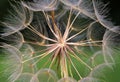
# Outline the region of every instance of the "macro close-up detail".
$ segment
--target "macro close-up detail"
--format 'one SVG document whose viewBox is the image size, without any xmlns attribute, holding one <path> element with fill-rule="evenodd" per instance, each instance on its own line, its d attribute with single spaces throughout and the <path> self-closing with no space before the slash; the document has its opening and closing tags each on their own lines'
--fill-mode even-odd
<svg viewBox="0 0 120 82">
<path fill-rule="evenodd" d="M 120 70 L 120 28 L 119 24 L 115 23 L 112 18 L 110 11 L 109 3 L 102 0 L 8 0 L 9 7 L 7 11 L 8 14 L 4 15 L 2 19 L 0 19 L 0 82 L 118 82 L 120 73 L 119 68 Z M 0 14 L 2 17 L 1 13 Z"/>
</svg>

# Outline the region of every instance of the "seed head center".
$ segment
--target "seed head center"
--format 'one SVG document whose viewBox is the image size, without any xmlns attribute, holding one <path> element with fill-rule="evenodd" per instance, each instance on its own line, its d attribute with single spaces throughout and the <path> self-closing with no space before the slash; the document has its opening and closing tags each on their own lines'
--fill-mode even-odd
<svg viewBox="0 0 120 82">
<path fill-rule="evenodd" d="M 65 47 L 66 43 L 66 42 L 62 40 L 62 42 L 61 40 L 58 44 L 58 46 L 62 48 L 63 47 Z"/>
</svg>

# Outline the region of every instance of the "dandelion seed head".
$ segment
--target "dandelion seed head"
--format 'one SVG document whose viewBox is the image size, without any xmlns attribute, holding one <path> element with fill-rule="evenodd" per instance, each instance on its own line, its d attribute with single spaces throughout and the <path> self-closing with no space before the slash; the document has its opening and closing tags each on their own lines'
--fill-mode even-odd
<svg viewBox="0 0 120 82">
<path fill-rule="evenodd" d="M 106 63 L 110 66 L 111 60 L 114 60 L 112 55 L 107 51 L 109 51 L 113 50 L 107 46 L 110 44 L 115 42 L 108 41 L 108 43 L 107 44 L 107 40 L 113 40 L 114 37 L 105 31 L 106 29 L 110 30 L 114 32 L 119 32 L 115 30 L 119 28 L 117 26 L 113 31 L 109 25 L 113 25 L 110 21 L 108 26 L 106 20 L 104 19 L 104 15 L 100 14 L 98 6 L 95 4 L 99 4 L 94 0 L 40 0 L 34 0 L 30 1 L 26 0 L 28 1 L 21 1 L 19 9 L 17 11 L 17 7 L 13 6 L 16 11 L 16 13 L 11 16 L 15 18 L 15 20 L 13 21 L 9 21 L 4 23 L 9 29 L 5 30 L 5 33 L 2 34 L 6 36 L 5 40 L 9 37 L 8 41 L 15 42 L 19 45 L 11 45 L 14 46 L 18 46 L 20 47 L 16 47 L 21 53 L 20 58 L 16 55 L 15 57 L 19 58 L 19 63 L 21 67 L 22 71 L 16 70 L 19 74 L 24 72 L 28 72 L 33 74 L 32 78 L 31 78 L 30 82 L 37 82 L 41 81 L 48 82 L 67 82 L 65 81 L 72 82 L 78 82 L 75 80 L 80 80 L 80 82 L 84 82 L 88 80 L 93 81 L 93 78 L 96 82 L 97 80 L 98 79 L 94 79 L 94 72 L 95 74 L 100 71 L 99 70 L 95 71 L 97 70 L 99 66 L 97 65 L 108 62 Z M 16 77 L 16 73 L 13 72 L 13 74 L 11 74 L 10 78 Z M 97 48 L 101 49 L 102 46 L 103 48 L 103 53 L 99 50 L 97 50 Z M 99 62 L 97 62 L 101 56 L 103 60 Z M 56 74 L 52 69 L 58 70 L 55 72 L 60 72 Z M 87 76 L 92 76 L 87 78 L 84 78 L 84 77 Z M 17 50 L 13 52 L 12 52 L 14 55 Z M 57 74 L 60 77 L 58 81 L 58 79 Z M 16 28 L 16 27 L 18 23 L 18 28 Z M 90 56 L 89 53 L 93 53 Z M 87 53 L 85 52 L 90 51 Z M 104 53 L 104 55 L 100 55 L 103 54 Z M 101 37 L 103 38 L 98 38 Z"/>
</svg>

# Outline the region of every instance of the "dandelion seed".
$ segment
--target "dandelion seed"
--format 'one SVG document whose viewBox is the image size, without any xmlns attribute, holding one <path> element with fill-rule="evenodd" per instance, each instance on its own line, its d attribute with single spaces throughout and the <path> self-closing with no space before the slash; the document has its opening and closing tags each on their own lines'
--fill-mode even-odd
<svg viewBox="0 0 120 82">
<path fill-rule="evenodd" d="M 6 36 L 4 36 L 0 37 L 1 39 L 5 41 L 10 45 L 14 46 L 19 49 L 23 44 L 24 39 L 22 34 L 20 32 L 16 32 L 16 33 Z"/>
<path fill-rule="evenodd" d="M 105 82 L 107 78 L 105 77 L 107 77 L 107 73 L 108 73 L 112 72 L 113 70 L 113 68 L 110 68 L 108 65 L 108 64 L 104 63 L 105 64 L 101 64 L 95 67 L 94 69 L 95 70 L 91 72 L 89 76 L 94 78 L 98 79 L 99 82 L 99 80 L 104 82 L 104 80 Z M 109 65 L 111 64 L 111 66 L 115 65 L 112 63 L 110 63 L 109 63 Z M 108 74 L 108 75 L 109 75 L 110 74 Z"/>
<path fill-rule="evenodd" d="M 104 58 L 102 54 L 103 54 L 102 51 L 98 51 L 94 54 L 93 55 L 90 59 L 89 62 L 91 62 L 91 65 L 94 67 L 103 63 L 105 63 Z"/>
<path fill-rule="evenodd" d="M 21 3 L 14 1 L 9 3 L 11 4 L 11 6 L 13 10 L 13 13 L 11 9 L 11 11 L 9 11 L 9 15 L 3 20 L 5 21 L 0 23 L 4 26 L 4 33 L 2 33 L 2 36 L 7 36 L 14 33 L 19 31 L 20 30 L 24 29 L 27 25 L 29 25 L 30 22 L 31 24 L 33 13 L 33 12 L 24 7 L 23 8 L 23 4 L 22 6 Z M 12 5 L 15 3 L 17 5 Z"/>
<path fill-rule="evenodd" d="M 39 81 L 38 82 L 52 82 L 57 82 L 58 78 L 56 74 L 53 70 L 47 69 L 42 69 L 40 70 L 34 75 L 30 81 L 31 82 L 37 82 L 35 78 L 38 78 Z"/>
<path fill-rule="evenodd" d="M 78 6 L 80 4 L 81 0 L 60 0 L 61 2 L 70 6 Z"/>
<path fill-rule="evenodd" d="M 107 6 L 109 5 L 107 4 L 106 4 L 98 0 L 94 1 L 96 0 L 92 0 L 95 12 L 97 18 L 100 23 L 101 24 L 108 29 L 114 32 L 119 33 L 120 33 L 120 28 L 119 30 L 120 27 L 119 26 L 115 26 L 115 25 L 109 17 L 109 10 Z"/>
<path fill-rule="evenodd" d="M 2 66 L 2 69 L 0 69 L 0 76 L 1 74 L 0 79 L 1 80 L 4 78 L 6 82 L 12 82 L 16 80 L 20 75 L 22 71 L 22 67 L 23 68 L 21 61 L 22 63 L 22 58 L 21 54 L 18 49 L 12 46 L 5 44 L 1 44 L 4 46 L 0 46 L 3 50 L 3 52 L 0 56 L 0 66 Z"/>
<path fill-rule="evenodd" d="M 62 2 L 66 5 L 64 6 L 68 6 L 67 9 L 73 8 L 75 11 L 79 11 L 79 12 L 83 13 L 83 17 L 84 15 L 94 20 L 96 20 L 96 17 L 94 13 L 94 9 L 93 4 L 91 0 L 80 0 L 70 1 L 66 0 L 68 1 L 61 0 L 61 2 Z M 81 15 L 82 15 L 82 14 L 81 13 Z"/>
<path fill-rule="evenodd" d="M 91 77 L 85 77 L 87 78 L 82 78 L 84 79 L 77 81 L 80 82 L 106 82 L 103 80 Z"/>
<path fill-rule="evenodd" d="M 15 82 L 30 82 L 30 81 L 34 74 L 30 73 L 22 73 L 19 77 Z M 37 80 L 34 82 L 39 82 Z"/>
<path fill-rule="evenodd" d="M 34 0 L 30 2 L 28 1 L 22 1 L 22 4 L 29 9 L 35 11 L 44 11 L 42 10 L 47 11 L 55 10 L 57 6 L 57 0 L 41 0 L 43 1 L 39 0 Z"/>
<path fill-rule="evenodd" d="M 104 35 L 103 40 L 104 42 L 102 46 L 103 46 L 103 52 L 106 63 L 115 63 L 115 60 L 117 59 L 114 59 L 118 57 L 119 52 L 119 48 L 120 44 L 119 45 L 120 39 L 120 34 L 107 30 L 105 34 Z"/>
<path fill-rule="evenodd" d="M 22 56 L 22 62 L 33 57 L 32 52 L 33 54 L 34 49 L 29 45 L 27 44 L 23 44 L 21 48 L 20 49 Z M 35 64 L 34 66 L 32 65 L 35 61 L 36 60 L 31 60 L 31 61 L 23 63 L 23 68 L 22 72 L 26 72 L 33 73 L 37 70 L 37 66 Z"/>
</svg>

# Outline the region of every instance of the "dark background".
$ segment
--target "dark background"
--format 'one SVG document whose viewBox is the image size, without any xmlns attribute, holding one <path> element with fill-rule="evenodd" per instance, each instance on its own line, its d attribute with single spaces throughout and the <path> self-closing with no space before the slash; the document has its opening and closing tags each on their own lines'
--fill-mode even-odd
<svg viewBox="0 0 120 82">
<path fill-rule="evenodd" d="M 117 24 L 115 25 L 119 25 L 120 23 L 120 5 L 119 0 L 102 0 L 103 2 L 108 3 L 109 1 L 110 12 L 110 16 L 111 14 L 112 20 Z M 9 6 L 10 8 L 8 1 L 9 0 L 0 0 L 0 20 L 7 14 L 7 10 L 9 10 Z"/>
<path fill-rule="evenodd" d="M 120 25 L 120 5 L 119 0 L 103 0 L 110 3 L 109 6 L 111 10 L 110 11 L 111 16 L 113 20 L 114 21 L 115 21 L 117 25 Z"/>
<path fill-rule="evenodd" d="M 6 13 L 7 15 L 7 9 L 8 11 L 9 5 L 8 0 L 0 0 L 0 21 L 5 15 Z"/>
</svg>

